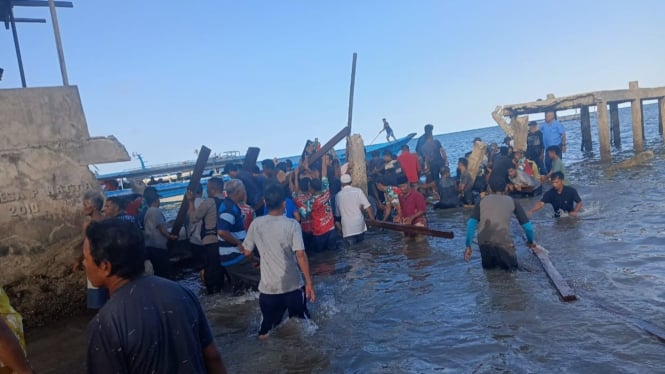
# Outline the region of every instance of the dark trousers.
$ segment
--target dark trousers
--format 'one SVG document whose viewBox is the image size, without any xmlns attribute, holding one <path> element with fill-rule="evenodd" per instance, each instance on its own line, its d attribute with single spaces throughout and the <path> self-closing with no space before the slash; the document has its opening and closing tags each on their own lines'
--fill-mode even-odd
<svg viewBox="0 0 665 374">
<path fill-rule="evenodd" d="M 510 248 L 505 248 L 489 245 L 479 245 L 480 251 L 481 253 L 482 267 L 486 269 L 490 269 L 498 267 L 507 270 L 512 270 L 517 269 L 518 265 L 514 247 Z"/>
<path fill-rule="evenodd" d="M 204 264 L 205 274 L 205 284 L 207 292 L 210 294 L 220 292 L 223 286 L 223 269 L 220 263 L 219 248 L 219 243 L 212 243 L 204 246 L 205 260 Z"/>
<path fill-rule="evenodd" d="M 172 279 L 173 277 L 172 265 L 170 261 L 169 254 L 167 249 L 163 249 L 152 247 L 146 247 L 146 254 L 147 259 L 151 261 L 154 271 L 154 275 L 169 279 Z"/>
<path fill-rule="evenodd" d="M 365 240 L 365 233 L 355 235 L 346 237 L 345 236 L 344 240 L 348 246 L 351 246 L 359 243 Z"/>
<path fill-rule="evenodd" d="M 336 230 L 334 229 L 322 235 L 313 236 L 315 245 L 315 251 L 333 250 L 337 250 L 337 238 L 338 238 Z"/>
<path fill-rule="evenodd" d="M 433 180 L 437 186 L 440 180 L 440 170 L 444 165 L 443 163 L 437 162 L 430 162 L 430 172 L 432 180 L 432 182 Z"/>
<path fill-rule="evenodd" d="M 303 231 L 302 233 L 304 245 L 306 251 L 314 251 L 316 246 L 312 232 L 307 232 Z"/>
<path fill-rule="evenodd" d="M 202 245 L 194 244 L 190 242 L 190 250 L 192 254 L 192 259 L 195 270 L 200 271 L 204 266 L 206 260 L 205 247 L 206 246 Z"/>
<path fill-rule="evenodd" d="M 293 291 L 282 294 L 267 294 L 261 293 L 259 297 L 260 308 L 262 313 L 262 320 L 259 335 L 265 335 L 273 328 L 279 325 L 283 318 L 285 311 L 289 311 L 289 318 L 295 317 L 300 318 L 305 318 L 310 316 L 306 306 L 306 299 L 302 289 L 298 289 Z"/>
</svg>

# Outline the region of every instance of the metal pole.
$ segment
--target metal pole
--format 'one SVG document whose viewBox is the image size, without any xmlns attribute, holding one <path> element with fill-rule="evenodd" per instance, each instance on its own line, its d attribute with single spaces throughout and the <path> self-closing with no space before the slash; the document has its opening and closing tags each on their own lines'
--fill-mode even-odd
<svg viewBox="0 0 665 374">
<path fill-rule="evenodd" d="M 59 60 L 62 77 L 64 87 L 69 85 L 64 56 L 58 23 L 56 11 L 55 4 L 54 0 L 48 0 L 49 7 L 54 31 L 55 39 Z"/>
<path fill-rule="evenodd" d="M 349 133 L 351 133 L 352 122 L 353 104 L 354 92 L 355 80 L 357 53 L 354 53 L 353 55 L 352 70 L 350 88 L 349 104 L 347 125 L 349 128 Z"/>
<path fill-rule="evenodd" d="M 16 27 L 14 17 L 13 10 L 10 3 L 10 21 L 14 42 L 17 57 L 22 85 L 23 88 L 26 88 L 27 86 L 24 70 L 20 49 Z"/>
</svg>

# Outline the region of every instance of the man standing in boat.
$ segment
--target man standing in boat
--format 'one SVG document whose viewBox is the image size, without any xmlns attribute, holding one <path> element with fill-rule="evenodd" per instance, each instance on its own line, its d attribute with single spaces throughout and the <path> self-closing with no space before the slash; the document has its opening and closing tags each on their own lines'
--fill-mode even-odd
<svg viewBox="0 0 665 374">
<path fill-rule="evenodd" d="M 386 138 L 389 143 L 390 141 L 390 137 L 392 137 L 395 141 L 397 140 L 395 136 L 393 131 L 388 122 L 385 118 L 382 119 L 383 123 L 383 128 L 380 132 L 380 133 L 384 131 L 386 132 Z"/>
<path fill-rule="evenodd" d="M 511 216 L 515 215 L 525 232 L 529 247 L 534 247 L 534 229 L 522 207 L 511 197 L 504 194 L 506 183 L 499 180 L 490 180 L 491 193 L 476 204 L 470 217 L 467 222 L 466 237 L 466 248 L 464 254 L 465 261 L 469 261 L 472 254 L 471 244 L 478 227 L 478 245 L 480 249 L 483 268 L 488 269 L 499 267 L 506 270 L 513 270 L 518 267 L 517 258 L 515 252 L 515 248 L 510 229 Z"/>
</svg>

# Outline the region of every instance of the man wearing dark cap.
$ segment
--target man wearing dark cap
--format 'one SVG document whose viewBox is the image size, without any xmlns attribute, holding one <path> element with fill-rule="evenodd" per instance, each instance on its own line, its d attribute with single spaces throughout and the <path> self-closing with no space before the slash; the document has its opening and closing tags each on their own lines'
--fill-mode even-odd
<svg viewBox="0 0 665 374">
<path fill-rule="evenodd" d="M 518 267 L 514 244 L 510 228 L 511 217 L 514 213 L 525 232 L 528 245 L 534 248 L 534 229 L 522 207 L 510 196 L 504 195 L 505 183 L 490 181 L 491 193 L 476 204 L 467 223 L 466 238 L 466 247 L 463 258 L 468 262 L 471 258 L 472 250 L 471 246 L 476 229 L 478 229 L 478 245 L 481 253 L 482 267 L 488 269 L 499 267 L 506 270 L 513 270 Z"/>
<path fill-rule="evenodd" d="M 538 126 L 537 121 L 532 121 L 528 123 L 529 131 L 527 135 L 527 147 L 525 155 L 528 159 L 534 161 L 538 167 L 540 173 L 544 173 L 544 166 L 543 162 L 544 158 L 544 150 L 543 135 Z"/>
</svg>

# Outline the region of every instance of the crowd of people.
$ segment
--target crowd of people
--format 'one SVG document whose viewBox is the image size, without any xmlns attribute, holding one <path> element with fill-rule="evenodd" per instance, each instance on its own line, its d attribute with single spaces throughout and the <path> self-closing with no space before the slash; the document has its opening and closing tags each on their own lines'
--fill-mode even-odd
<svg viewBox="0 0 665 374">
<path fill-rule="evenodd" d="M 405 225 L 427 226 L 427 198 L 438 208 L 474 207 L 467 224 L 464 258 L 468 261 L 472 254 L 472 241 L 477 231 L 483 267 L 517 268 L 517 259 L 509 226 L 511 215 L 515 215 L 523 228 L 530 246 L 534 246 L 534 230 L 528 216 L 550 203 L 558 217 L 563 211 L 575 217 L 583 205 L 576 190 L 565 184 L 565 170 L 561 158 L 566 146 L 565 130 L 548 112 L 544 124 L 530 123 L 526 149 L 515 149 L 510 137 L 500 147 L 494 143 L 488 147 L 477 173 L 468 169 L 471 152 L 456 161 L 456 176 L 452 176 L 446 150 L 433 134 L 433 126 L 428 123 L 412 154 L 409 145 L 403 145 L 399 154 L 374 152 L 367 164 L 368 194 L 353 185 L 351 164 L 342 165 L 332 153 L 315 160 L 318 141 L 308 142 L 298 164 L 267 159 L 247 170 L 242 165 L 228 164 L 223 171 L 224 176 L 207 179 L 205 198 L 202 187 L 186 193 L 188 208 L 186 233 L 196 263 L 200 264 L 202 282 L 208 295 L 227 291 L 238 295 L 249 289 L 258 290 L 262 322 L 257 336 L 264 340 L 284 317 L 309 318 L 307 303 L 316 301 L 315 291 L 309 269 L 308 254 L 353 246 L 363 241 L 367 230 L 366 219 L 379 219 Z M 100 310 L 88 327 L 87 371 L 91 373 L 152 372 L 224 373 L 225 368 L 198 299 L 190 290 L 172 281 L 174 274 L 169 256 L 169 245 L 180 237 L 169 232 L 157 190 L 150 185 L 139 195 L 105 198 L 101 192 L 88 192 L 83 197 L 84 237 L 82 256 L 78 261 L 84 267 L 88 282 L 88 307 Z M 7 323 L 6 316 L 16 314 L 0 287 L 0 338 L 0 360 L 18 372 L 30 372 L 24 349 L 22 330 Z M 526 211 L 510 195 L 539 195 L 545 182 L 553 185 L 530 210 Z M 395 137 L 384 118 L 385 135 Z"/>
</svg>

